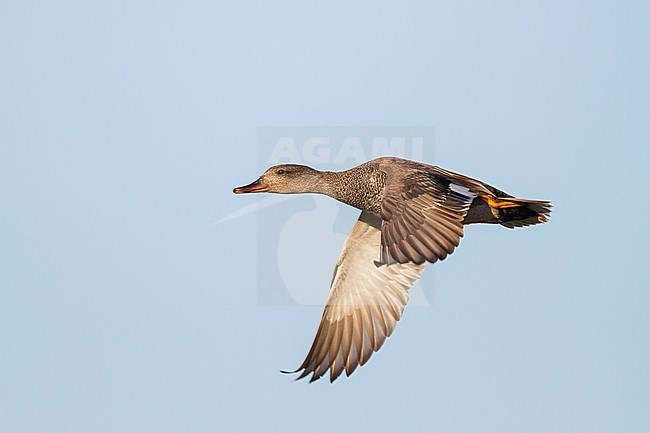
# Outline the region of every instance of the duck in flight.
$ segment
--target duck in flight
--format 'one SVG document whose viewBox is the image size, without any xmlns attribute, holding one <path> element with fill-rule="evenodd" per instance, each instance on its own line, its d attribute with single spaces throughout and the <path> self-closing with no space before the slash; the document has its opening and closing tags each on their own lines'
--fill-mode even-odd
<svg viewBox="0 0 650 433">
<path fill-rule="evenodd" d="M 290 373 L 300 373 L 298 380 L 311 375 L 310 382 L 317 380 L 329 371 L 330 382 L 334 381 L 345 371 L 347 376 L 366 363 L 392 333 L 404 310 L 410 288 L 419 278 L 426 264 L 445 259 L 459 244 L 464 225 L 475 223 L 498 224 L 508 228 L 522 227 L 546 222 L 551 212 L 551 204 L 547 201 L 519 199 L 478 180 L 431 165 L 394 157 L 380 157 L 343 172 L 319 171 L 303 165 L 283 164 L 269 168 L 260 178 L 248 185 L 233 189 L 236 194 L 265 192 L 287 194 L 315 193 L 324 194 L 361 210 L 361 215 L 347 238 L 336 264 L 326 305 L 313 344 L 300 368 Z"/>
</svg>

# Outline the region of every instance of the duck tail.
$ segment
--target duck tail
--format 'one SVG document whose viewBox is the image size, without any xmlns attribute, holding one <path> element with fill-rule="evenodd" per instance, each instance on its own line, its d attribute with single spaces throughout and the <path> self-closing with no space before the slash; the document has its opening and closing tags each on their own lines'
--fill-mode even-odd
<svg viewBox="0 0 650 433">
<path fill-rule="evenodd" d="M 551 210 L 551 203 L 547 201 L 520 199 L 512 197 L 505 197 L 483 196 L 482 199 L 487 203 L 498 223 L 508 228 L 522 227 L 546 222 L 550 216 Z"/>
</svg>

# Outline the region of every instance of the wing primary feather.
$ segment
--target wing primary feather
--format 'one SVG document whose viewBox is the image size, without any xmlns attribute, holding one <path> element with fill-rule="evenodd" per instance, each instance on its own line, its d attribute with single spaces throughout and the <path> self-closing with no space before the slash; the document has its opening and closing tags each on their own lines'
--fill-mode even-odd
<svg viewBox="0 0 650 433">
<path fill-rule="evenodd" d="M 402 251 L 401 246 L 391 238 L 412 229 L 418 219 L 415 215 L 382 233 L 382 220 L 375 215 L 362 212 L 361 216 L 348 236 L 334 270 L 329 297 L 315 337 L 307 356 L 295 373 L 299 373 L 298 380 L 310 376 L 309 382 L 316 381 L 329 371 L 329 380 L 334 381 L 344 372 L 348 376 L 369 360 L 373 353 L 381 348 L 387 337 L 392 334 L 408 299 L 408 290 L 419 277 L 424 266 L 411 262 L 388 265 L 380 262 L 383 258 L 409 261 L 407 255 L 418 257 L 425 256 L 419 252 L 422 245 L 405 247 L 406 251 Z M 383 245 L 383 239 L 388 243 Z"/>
</svg>

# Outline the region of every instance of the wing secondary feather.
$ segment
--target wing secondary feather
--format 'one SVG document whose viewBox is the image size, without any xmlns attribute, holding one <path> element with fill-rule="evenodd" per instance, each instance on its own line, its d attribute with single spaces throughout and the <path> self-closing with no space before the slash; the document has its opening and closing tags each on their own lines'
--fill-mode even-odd
<svg viewBox="0 0 650 433">
<path fill-rule="evenodd" d="M 419 264 L 445 259 L 458 245 L 463 234 L 463 220 L 477 194 L 467 188 L 444 177 L 422 170 L 410 172 L 401 182 L 388 183 L 381 209 L 382 226 L 381 231 L 381 261 L 388 264 L 414 262 Z"/>
</svg>

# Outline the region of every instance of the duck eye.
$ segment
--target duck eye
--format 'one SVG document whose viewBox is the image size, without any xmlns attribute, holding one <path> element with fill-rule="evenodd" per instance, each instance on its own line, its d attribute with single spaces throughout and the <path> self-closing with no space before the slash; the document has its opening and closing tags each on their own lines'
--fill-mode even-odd
<svg viewBox="0 0 650 433">
<path fill-rule="evenodd" d="M 279 169 L 275 172 L 279 175 L 282 175 L 286 173 L 284 169 Z"/>
</svg>

